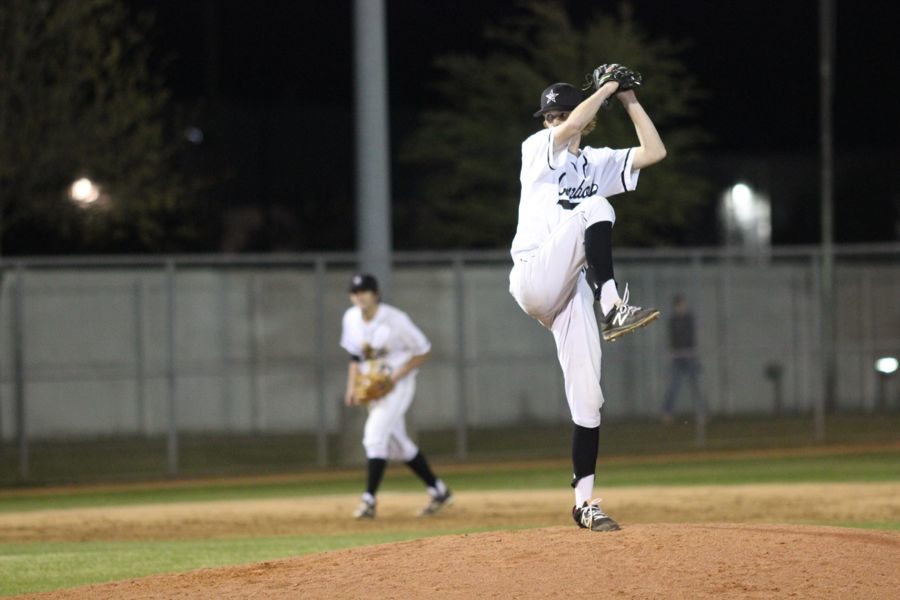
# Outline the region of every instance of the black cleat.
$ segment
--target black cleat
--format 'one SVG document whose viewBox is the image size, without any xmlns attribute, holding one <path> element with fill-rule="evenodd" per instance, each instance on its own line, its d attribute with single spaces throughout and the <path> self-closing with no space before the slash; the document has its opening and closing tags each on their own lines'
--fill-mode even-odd
<svg viewBox="0 0 900 600">
<path fill-rule="evenodd" d="M 453 496 L 451 491 L 448 488 L 444 494 L 431 497 L 429 503 L 419 511 L 418 516 L 427 516 L 434 515 L 446 506 L 449 506 L 453 501 Z"/>
<path fill-rule="evenodd" d="M 646 325 L 659 318 L 660 310 L 653 308 L 642 308 L 628 304 L 629 296 L 628 284 L 619 305 L 611 309 L 608 314 L 603 317 L 600 323 L 601 332 L 604 341 L 614 341 L 622 336 Z"/>
<path fill-rule="evenodd" d="M 356 519 L 374 519 L 376 514 L 376 507 L 374 503 L 368 503 L 365 499 L 361 499 L 359 504 L 353 513 L 353 517 Z"/>
<path fill-rule="evenodd" d="M 585 501 L 581 507 L 573 507 L 572 512 L 573 518 L 580 528 L 590 529 L 599 532 L 620 530 L 620 526 L 616 522 L 603 512 L 600 506 L 600 498 L 589 503 Z"/>
</svg>

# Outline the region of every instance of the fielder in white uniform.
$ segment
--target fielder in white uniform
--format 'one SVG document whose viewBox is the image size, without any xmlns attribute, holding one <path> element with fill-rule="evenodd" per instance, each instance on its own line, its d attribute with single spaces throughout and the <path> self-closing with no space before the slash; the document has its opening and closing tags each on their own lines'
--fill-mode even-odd
<svg viewBox="0 0 900 600">
<path fill-rule="evenodd" d="M 452 502 L 452 494 L 443 481 L 436 477 L 423 454 L 406 432 L 405 415 L 414 397 L 417 369 L 429 358 L 431 343 L 405 312 L 381 302 L 377 280 L 371 274 L 358 274 L 351 279 L 350 297 L 354 306 L 348 309 L 343 316 L 340 346 L 350 354 L 345 402 L 348 406 L 360 404 L 354 395 L 354 381 L 358 371 L 365 372 L 369 369 L 388 370 L 395 385 L 390 393 L 368 405 L 369 414 L 364 429 L 363 445 L 367 459 L 367 487 L 353 516 L 359 519 L 376 517 L 376 497 L 388 460 L 402 460 L 426 484 L 430 499 L 427 505 L 419 512 L 420 516 L 432 515 Z"/>
<path fill-rule="evenodd" d="M 542 116 L 544 129 L 528 137 L 522 145 L 521 192 L 517 232 L 510 251 L 515 265 L 510 274 L 510 292 L 522 309 L 553 333 L 564 378 L 566 396 L 574 424 L 573 445 L 573 487 L 576 493 L 572 516 L 580 527 L 601 531 L 620 529 L 601 509 L 598 501 L 591 502 L 599 438 L 600 413 L 604 400 L 601 388 L 601 331 L 605 340 L 613 340 L 658 318 L 659 311 L 629 305 L 627 287 L 620 298 L 613 274 L 611 232 L 616 213 L 606 197 L 636 189 L 640 170 L 662 160 L 667 152 L 651 120 L 638 102 L 633 90 L 617 92 L 619 84 L 611 80 L 585 98 L 580 90 L 567 83 L 555 83 L 542 92 L 540 108 L 534 116 Z M 640 146 L 619 150 L 581 146 L 581 138 L 595 129 L 597 112 L 606 99 L 616 94 L 634 125 Z M 603 315 L 599 328 L 593 304 L 598 301 Z"/>
</svg>

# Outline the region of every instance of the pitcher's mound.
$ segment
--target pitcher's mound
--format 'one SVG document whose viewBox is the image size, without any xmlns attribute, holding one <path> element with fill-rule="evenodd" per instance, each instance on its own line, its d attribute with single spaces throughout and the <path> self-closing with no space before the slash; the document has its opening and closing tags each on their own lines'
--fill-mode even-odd
<svg viewBox="0 0 900 600">
<path fill-rule="evenodd" d="M 41 597 L 64 598 L 367 598 L 691 598 L 812 598 L 859 599 L 896 598 L 900 585 L 900 533 L 821 527 L 732 524 L 656 524 L 624 525 L 620 532 L 594 533 L 574 526 L 447 536 L 343 550 L 237 567 L 202 570 L 55 592 Z"/>
</svg>

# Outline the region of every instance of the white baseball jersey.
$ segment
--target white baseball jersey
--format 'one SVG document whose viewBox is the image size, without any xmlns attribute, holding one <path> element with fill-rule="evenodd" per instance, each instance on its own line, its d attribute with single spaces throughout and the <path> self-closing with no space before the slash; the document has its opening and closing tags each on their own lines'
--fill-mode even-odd
<svg viewBox="0 0 900 600">
<path fill-rule="evenodd" d="M 360 360 L 359 368 L 363 373 L 373 368 L 393 371 L 405 364 L 411 357 L 429 353 L 431 346 L 429 340 L 413 322 L 406 313 L 388 304 L 380 303 L 373 318 L 368 322 L 363 319 L 362 311 L 356 306 L 349 308 L 343 315 L 340 345 L 353 356 Z M 414 397 L 416 371 L 412 371 L 397 383 L 389 394 L 369 405 L 369 415 L 366 422 L 363 441 L 367 458 L 399 459 L 405 461 L 412 460 L 418 452 L 418 448 L 407 435 L 405 427 L 405 414 Z"/>
<path fill-rule="evenodd" d="M 584 236 L 586 228 L 599 221 L 615 222 L 615 212 L 606 197 L 636 189 L 639 172 L 632 168 L 633 149 L 583 148 L 578 157 L 564 149 L 553 153 L 553 128 L 534 133 L 522 145 L 521 192 L 518 227 L 511 249 L 514 265 L 510 275 L 510 292 L 524 311 L 538 320 L 553 333 L 563 374 L 567 399 L 574 423 L 590 428 L 599 426 L 603 395 L 600 385 L 601 355 L 600 334 L 594 311 L 594 297 L 583 271 L 585 264 Z"/>
<path fill-rule="evenodd" d="M 411 357 L 429 352 L 431 347 L 429 340 L 413 322 L 406 313 L 388 304 L 380 303 L 371 321 L 366 322 L 360 309 L 355 306 L 348 309 L 343 315 L 341 345 L 347 352 L 363 361 L 362 369 L 368 368 L 367 361 L 372 358 L 381 365 L 385 365 L 392 371 L 406 363 Z"/>
<path fill-rule="evenodd" d="M 586 200 L 596 196 L 608 197 L 620 193 L 636 189 L 640 171 L 632 170 L 633 149 L 619 149 L 584 147 L 579 156 L 572 155 L 566 146 L 557 153 L 553 152 L 553 128 L 536 132 L 522 143 L 522 165 L 520 175 L 521 188 L 517 232 L 512 244 L 511 253 L 514 259 L 518 255 L 533 252 L 565 218 L 571 215 L 570 211 Z M 616 215 L 610 206 L 613 223 Z"/>
</svg>

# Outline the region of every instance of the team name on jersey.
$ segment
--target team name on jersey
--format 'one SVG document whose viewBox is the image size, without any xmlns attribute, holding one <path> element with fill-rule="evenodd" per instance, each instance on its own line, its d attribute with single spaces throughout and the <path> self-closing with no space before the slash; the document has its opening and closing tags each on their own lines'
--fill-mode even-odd
<svg viewBox="0 0 900 600">
<path fill-rule="evenodd" d="M 599 185 L 595 183 L 585 186 L 586 181 L 582 180 L 577 187 L 568 187 L 560 188 L 559 193 L 559 198 L 562 200 L 578 200 L 592 196 L 598 193 Z"/>
</svg>

